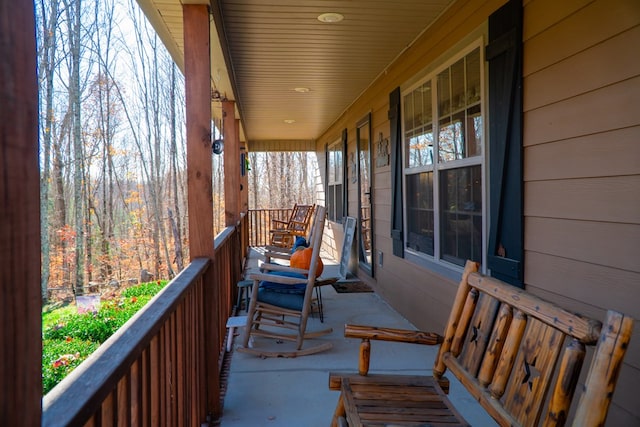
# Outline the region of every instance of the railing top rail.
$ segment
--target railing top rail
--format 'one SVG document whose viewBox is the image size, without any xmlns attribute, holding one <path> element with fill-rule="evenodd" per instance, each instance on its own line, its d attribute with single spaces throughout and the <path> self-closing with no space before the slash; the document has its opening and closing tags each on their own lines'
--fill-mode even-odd
<svg viewBox="0 0 640 427">
<path fill-rule="evenodd" d="M 85 422 L 97 409 L 129 367 L 140 355 L 160 329 L 163 323 L 177 307 L 184 295 L 209 266 L 210 260 L 206 258 L 196 258 L 144 307 L 103 344 L 85 361 L 73 371 L 43 398 L 42 426 L 77 425 Z"/>
</svg>

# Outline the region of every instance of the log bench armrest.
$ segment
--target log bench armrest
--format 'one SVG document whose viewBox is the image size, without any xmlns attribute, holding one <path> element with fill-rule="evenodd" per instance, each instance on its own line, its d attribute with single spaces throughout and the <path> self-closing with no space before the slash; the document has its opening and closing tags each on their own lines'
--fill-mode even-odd
<svg viewBox="0 0 640 427">
<path fill-rule="evenodd" d="M 442 343 L 443 337 L 437 333 L 414 330 L 401 329 L 349 324 L 345 324 L 344 336 L 348 338 L 357 338 L 361 339 L 398 342 L 410 343 L 428 345 L 436 345 Z"/>
<path fill-rule="evenodd" d="M 398 342 L 428 345 L 436 345 L 443 342 L 443 337 L 437 333 L 391 328 L 346 324 L 345 329 L 344 336 L 348 338 L 358 338 L 362 340 L 360 345 L 359 356 L 359 366 L 358 371 L 360 375 L 366 376 L 369 370 L 371 346 L 370 340 Z"/>
</svg>

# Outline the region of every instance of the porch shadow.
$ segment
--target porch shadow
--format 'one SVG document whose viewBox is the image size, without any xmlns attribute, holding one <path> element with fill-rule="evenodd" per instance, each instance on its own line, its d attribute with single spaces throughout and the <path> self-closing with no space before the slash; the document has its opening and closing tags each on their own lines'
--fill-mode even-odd
<svg viewBox="0 0 640 427">
<path fill-rule="evenodd" d="M 320 323 L 317 313 L 308 322 L 311 330 L 329 326 L 333 328 L 333 333 L 317 339 L 330 341 L 334 348 L 321 353 L 295 358 L 262 358 L 233 351 L 229 368 L 222 417 L 218 425 L 225 427 L 293 426 L 314 427 L 329 426 L 339 393 L 328 389 L 329 371 L 357 371 L 359 340 L 343 338 L 343 328 L 346 323 L 366 324 L 390 327 L 416 329 L 413 325 L 401 316 L 375 293 L 338 293 L 329 285 L 322 288 L 324 310 L 324 324 Z M 430 372 L 434 362 L 437 348 L 433 347 L 382 342 L 374 342 L 372 346 L 371 372 L 414 374 Z M 451 381 L 450 399 L 465 418 L 475 426 L 495 426 L 496 424 L 453 376 L 448 375 Z M 325 267 L 322 277 L 337 277 L 339 266 L 335 260 L 323 257 Z M 260 252 L 252 248 L 247 268 L 257 268 Z M 241 340 L 245 328 L 239 328 L 234 339 L 234 349 Z"/>
</svg>

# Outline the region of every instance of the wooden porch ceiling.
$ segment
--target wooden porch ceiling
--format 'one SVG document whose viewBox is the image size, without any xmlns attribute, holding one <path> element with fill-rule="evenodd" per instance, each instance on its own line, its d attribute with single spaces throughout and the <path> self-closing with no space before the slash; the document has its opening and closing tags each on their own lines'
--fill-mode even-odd
<svg viewBox="0 0 640 427">
<path fill-rule="evenodd" d="M 417 36 L 433 22 L 453 1 L 448 0 L 270 0 L 212 0 L 211 50 L 212 54 L 211 77 L 212 87 L 225 97 L 236 102 L 236 113 L 241 122 L 241 139 L 249 142 L 283 140 L 308 141 L 317 139 Z M 178 65 L 183 69 L 183 30 L 181 0 L 137 0 Z M 341 22 L 323 23 L 317 18 L 324 13 L 340 13 L 344 18 Z M 214 117 L 220 117 L 220 102 L 213 101 Z M 308 88 L 309 92 L 302 92 L 297 88 Z M 190 3 L 208 3 L 204 1 L 194 1 Z"/>
</svg>

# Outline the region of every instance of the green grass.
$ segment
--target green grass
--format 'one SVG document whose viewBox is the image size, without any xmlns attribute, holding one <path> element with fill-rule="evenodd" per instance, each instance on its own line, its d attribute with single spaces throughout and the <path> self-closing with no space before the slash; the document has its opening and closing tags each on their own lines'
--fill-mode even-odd
<svg viewBox="0 0 640 427">
<path fill-rule="evenodd" d="M 43 394 L 47 393 L 93 352 L 167 284 L 166 280 L 141 284 L 128 288 L 122 292 L 121 296 L 115 299 L 102 301 L 99 310 L 95 313 L 88 313 L 78 314 L 76 306 L 68 306 L 44 312 L 42 316 L 43 326 L 43 355 L 42 360 Z"/>
</svg>

